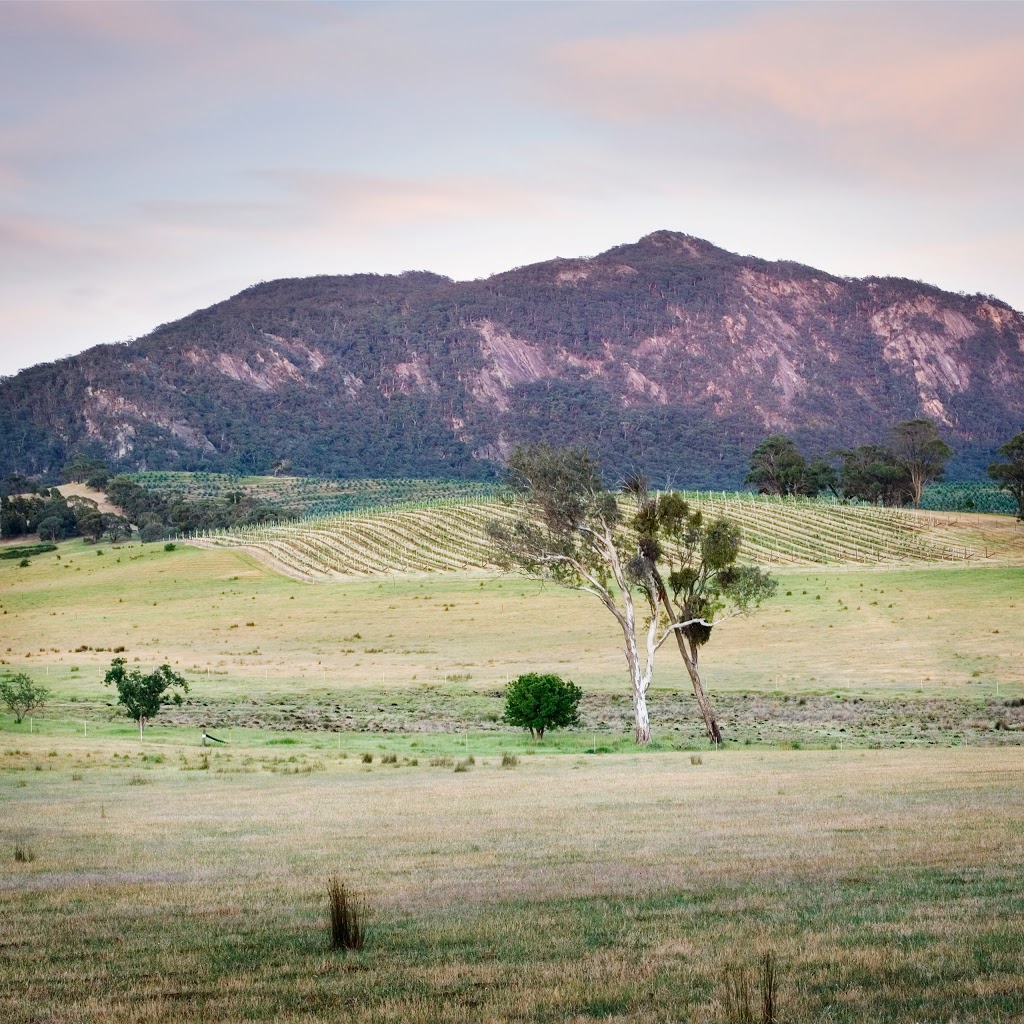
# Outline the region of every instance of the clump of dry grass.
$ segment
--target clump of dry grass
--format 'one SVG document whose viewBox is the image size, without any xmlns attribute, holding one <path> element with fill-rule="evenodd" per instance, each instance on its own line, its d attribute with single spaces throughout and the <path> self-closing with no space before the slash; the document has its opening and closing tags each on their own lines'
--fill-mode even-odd
<svg viewBox="0 0 1024 1024">
<path fill-rule="evenodd" d="M 365 900 L 357 896 L 337 877 L 332 877 L 328 884 L 328 898 L 330 917 L 331 948 L 335 950 L 362 950 L 366 941 L 366 919 L 367 909 Z"/>
<path fill-rule="evenodd" d="M 760 1006 L 755 1008 L 755 984 L 748 966 L 735 963 L 727 964 L 722 972 L 721 1003 L 725 1021 L 729 1024 L 779 1024 L 778 1009 L 778 970 L 774 954 L 769 950 L 763 953 L 758 963 L 757 993 L 760 997 Z"/>
<path fill-rule="evenodd" d="M 702 765 L 703 761 L 702 755 L 696 754 L 692 754 L 690 757 L 690 761 L 691 765 Z"/>
<path fill-rule="evenodd" d="M 502 755 L 501 768 L 511 769 L 517 767 L 519 763 L 519 758 L 513 754 L 505 753 Z"/>
<path fill-rule="evenodd" d="M 20 863 L 29 863 L 35 860 L 35 853 L 33 849 L 24 842 L 18 841 L 14 843 L 14 861 Z"/>
<path fill-rule="evenodd" d="M 361 757 L 361 762 L 365 764 L 369 764 L 373 762 L 373 754 L 368 752 L 364 752 Z"/>
</svg>

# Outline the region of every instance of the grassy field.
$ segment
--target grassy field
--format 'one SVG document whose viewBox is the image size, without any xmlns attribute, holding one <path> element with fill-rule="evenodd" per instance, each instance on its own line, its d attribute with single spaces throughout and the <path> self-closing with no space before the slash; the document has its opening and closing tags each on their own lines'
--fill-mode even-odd
<svg viewBox="0 0 1024 1024">
<path fill-rule="evenodd" d="M 490 692 L 524 670 L 555 669 L 596 693 L 621 690 L 624 670 L 614 623 L 590 597 L 484 572 L 359 580 L 314 587 L 277 575 L 241 551 L 131 544 L 96 548 L 71 540 L 22 569 L 15 560 L 0 561 L 0 610 L 5 668 L 44 678 L 67 700 L 92 701 L 104 692 L 96 682 L 119 646 L 130 661 L 168 662 L 193 679 L 196 697 L 209 700 L 282 695 L 328 696 L 338 690 L 387 690 L 459 685 Z M 1024 639 L 1019 625 L 1024 604 L 1024 568 L 781 571 L 778 596 L 751 617 L 725 622 L 706 649 L 705 666 L 712 691 L 909 696 L 920 694 L 970 698 L 1024 696 Z M 665 650 L 655 685 L 668 693 L 684 688 L 681 670 Z"/>
<path fill-rule="evenodd" d="M 391 1022 L 728 1021 L 726 973 L 753 972 L 763 951 L 772 951 L 779 965 L 780 1022 L 1009 1022 L 1024 1019 L 1024 887 L 1024 771 L 1018 750 L 744 751 L 643 755 L 524 757 L 511 769 L 484 757 L 461 773 L 446 765 L 364 762 L 309 748 L 139 750 L 138 741 L 109 739 L 54 746 L 47 738 L 5 736 L 0 759 L 0 1018 L 8 1024 L 36 1022 L 319 1021 Z M 325 887 L 335 873 L 368 898 L 371 940 L 360 954 L 331 953 L 327 947 Z"/>
<path fill-rule="evenodd" d="M 728 995 L 743 977 L 756 989 L 759 957 L 770 951 L 779 965 L 779 1022 L 1024 1022 L 1024 761 L 1024 567 L 781 568 L 779 595 L 755 615 L 721 625 L 705 653 L 706 678 L 730 742 L 709 751 L 684 676 L 671 650 L 663 651 L 650 705 L 656 741 L 642 753 L 632 748 L 624 665 L 612 621 L 591 598 L 481 571 L 358 579 L 313 586 L 275 573 L 242 549 L 65 543 L 25 565 L 0 560 L 0 671 L 26 671 L 56 693 L 46 711 L 21 725 L 0 713 L 0 1022 L 166 1022 L 675 1022 L 740 1024 Z M 584 686 L 583 728 L 548 735 L 541 746 L 500 723 L 505 680 L 527 670 L 555 670 Z M 141 740 L 100 680 L 115 655 L 146 667 L 168 661 L 191 681 L 190 703 L 163 715 Z M 372 940 L 360 954 L 327 949 L 326 884 L 336 874 L 368 898 Z M 223 747 L 200 747 L 201 727 L 229 741 Z"/>
</svg>

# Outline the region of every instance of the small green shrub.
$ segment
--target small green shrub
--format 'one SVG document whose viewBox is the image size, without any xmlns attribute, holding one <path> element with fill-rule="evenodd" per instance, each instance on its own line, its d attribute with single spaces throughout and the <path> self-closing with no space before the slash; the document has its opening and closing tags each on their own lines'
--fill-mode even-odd
<svg viewBox="0 0 1024 1024">
<path fill-rule="evenodd" d="M 542 739 L 546 729 L 566 727 L 579 724 L 578 707 L 583 691 L 571 681 L 564 681 L 559 676 L 551 674 L 528 673 L 520 676 L 509 684 L 506 691 L 506 704 L 503 718 L 508 724 L 528 729 L 534 739 Z"/>
<path fill-rule="evenodd" d="M 176 550 L 176 544 L 172 542 L 169 542 L 164 545 L 164 550 L 169 552 Z"/>
</svg>

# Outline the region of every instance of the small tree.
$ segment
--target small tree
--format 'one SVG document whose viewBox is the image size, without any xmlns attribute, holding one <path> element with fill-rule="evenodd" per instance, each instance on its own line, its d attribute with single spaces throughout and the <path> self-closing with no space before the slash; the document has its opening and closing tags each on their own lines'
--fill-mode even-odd
<svg viewBox="0 0 1024 1024">
<path fill-rule="evenodd" d="M 105 527 L 102 516 L 99 512 L 95 512 L 84 515 L 80 518 L 77 523 L 78 528 L 84 537 L 94 542 L 98 542 L 105 531 Z"/>
<path fill-rule="evenodd" d="M 20 724 L 29 713 L 45 705 L 51 694 L 46 687 L 34 682 L 27 673 L 19 673 L 0 679 L 0 699 L 15 716 L 16 722 Z"/>
<path fill-rule="evenodd" d="M 912 500 L 915 508 L 920 507 L 924 485 L 943 479 L 946 463 L 953 455 L 952 449 L 939 437 L 935 424 L 926 417 L 898 423 L 893 429 L 891 449 L 899 466 L 905 470 L 910 479 Z"/>
<path fill-rule="evenodd" d="M 988 475 L 998 483 L 1000 489 L 1005 490 L 1012 494 L 1017 502 L 1018 508 L 1017 518 L 1024 521 L 1024 430 L 998 449 L 999 454 L 1005 458 L 1006 462 L 994 462 L 988 466 Z"/>
<path fill-rule="evenodd" d="M 118 692 L 118 701 L 123 707 L 126 715 L 138 724 L 141 737 L 146 724 L 157 715 L 163 706 L 172 704 L 180 706 L 183 701 L 183 693 L 187 693 L 189 688 L 186 680 L 165 664 L 145 676 L 139 669 L 127 670 L 125 658 L 114 658 L 104 680 L 105 685 L 115 685 Z"/>
<path fill-rule="evenodd" d="M 558 675 L 530 673 L 520 676 L 508 685 L 506 692 L 506 704 L 503 720 L 511 725 L 528 729 L 534 739 L 541 740 L 546 729 L 563 728 L 579 724 L 578 707 L 583 691 L 571 681 L 564 681 Z"/>
</svg>

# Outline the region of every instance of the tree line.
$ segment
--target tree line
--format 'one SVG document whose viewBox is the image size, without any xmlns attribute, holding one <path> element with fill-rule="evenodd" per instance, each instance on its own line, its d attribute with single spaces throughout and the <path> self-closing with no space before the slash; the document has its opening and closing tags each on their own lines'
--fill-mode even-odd
<svg viewBox="0 0 1024 1024">
<path fill-rule="evenodd" d="M 760 493 L 812 497 L 827 491 L 838 498 L 861 500 L 873 504 L 898 507 L 908 505 L 920 508 L 924 486 L 943 479 L 947 462 L 953 455 L 953 449 L 940 437 L 935 423 L 926 417 L 896 423 L 886 443 L 871 443 L 828 453 L 838 466 L 820 453 L 807 458 L 792 438 L 784 434 L 773 434 L 761 441 L 752 452 L 745 482 L 753 485 Z M 1010 493 L 1018 503 L 1018 518 L 1024 519 L 1024 431 L 997 449 L 1003 460 L 989 464 L 988 475 L 1003 489 Z"/>
<path fill-rule="evenodd" d="M 83 483 L 106 494 L 107 499 L 124 513 L 101 512 L 97 500 L 77 495 L 64 496 L 57 487 L 47 488 L 17 476 L 8 477 L 0 491 L 0 537 L 12 538 L 37 534 L 42 541 L 54 541 L 79 536 L 96 543 L 105 536 L 113 543 L 130 538 L 136 529 L 142 542 L 157 541 L 180 533 L 272 522 L 283 522 L 297 517 L 298 513 L 275 502 L 250 496 L 238 490 L 216 499 L 190 499 L 171 492 L 144 488 L 125 475 L 114 475 L 104 461 L 78 456 L 65 465 L 61 475 L 65 482 Z"/>
</svg>

